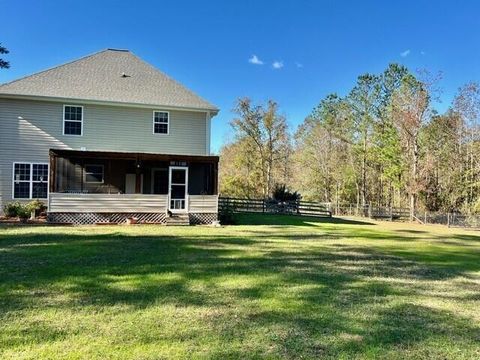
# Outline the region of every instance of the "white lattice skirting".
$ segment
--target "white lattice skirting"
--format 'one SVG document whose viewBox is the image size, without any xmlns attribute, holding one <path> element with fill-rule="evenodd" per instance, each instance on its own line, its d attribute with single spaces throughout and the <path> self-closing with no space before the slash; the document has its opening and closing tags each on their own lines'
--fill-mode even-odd
<svg viewBox="0 0 480 360">
<path fill-rule="evenodd" d="M 127 218 L 134 218 L 138 219 L 138 223 L 164 224 L 166 221 L 166 213 L 66 213 L 56 212 L 54 213 L 49 213 L 47 218 L 48 222 L 81 225 L 101 223 L 116 223 L 120 224 L 125 223 Z"/>
<path fill-rule="evenodd" d="M 189 213 L 189 218 L 190 224 L 194 225 L 203 224 L 210 224 L 218 219 L 218 214 L 216 213 Z"/>
</svg>

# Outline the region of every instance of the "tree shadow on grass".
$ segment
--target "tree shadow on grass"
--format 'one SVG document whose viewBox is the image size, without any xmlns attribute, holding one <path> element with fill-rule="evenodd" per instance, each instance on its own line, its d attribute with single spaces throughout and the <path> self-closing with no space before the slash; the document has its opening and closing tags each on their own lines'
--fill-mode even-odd
<svg viewBox="0 0 480 360">
<path fill-rule="evenodd" d="M 428 232 L 426 231 L 421 230 L 405 229 L 401 229 L 396 231 L 403 233 L 416 234 L 423 234 Z"/>
<path fill-rule="evenodd" d="M 480 328 L 476 326 L 468 319 L 447 311 L 410 303 L 404 303 L 387 307 L 375 313 L 367 323 L 363 331 L 358 332 L 361 342 L 357 339 L 344 342 L 335 350 L 353 354 L 361 352 L 367 348 L 371 352 L 376 350 L 388 358 L 389 354 L 384 352 L 389 350 L 398 355 L 399 350 L 413 349 L 420 344 L 428 342 L 433 343 L 435 342 L 457 346 L 459 350 L 466 350 L 466 346 L 475 347 L 480 337 Z M 448 352 L 442 354 L 441 351 L 449 351 L 441 348 L 433 348 L 433 351 L 439 351 L 437 356 L 432 355 L 432 349 L 424 350 L 431 357 L 448 358 Z"/>
<path fill-rule="evenodd" d="M 355 225 L 376 225 L 370 222 L 343 218 L 330 217 L 314 217 L 294 215 L 272 214 L 253 213 L 251 214 L 235 214 L 236 225 L 265 225 L 288 226 L 316 226 L 320 224 L 332 224 Z"/>
<path fill-rule="evenodd" d="M 333 276 L 333 282 L 341 282 L 332 271 L 344 265 L 352 266 L 355 270 L 343 272 L 351 279 L 358 275 L 368 276 L 372 269 L 386 276 L 402 276 L 406 278 L 431 279 L 439 280 L 462 275 L 466 271 L 480 271 L 479 254 L 468 249 L 461 251 L 437 248 L 435 252 L 419 253 L 415 250 L 393 248 L 388 255 L 371 248 L 342 244 L 330 244 L 317 249 L 304 248 L 300 245 L 285 249 L 274 241 L 264 243 L 262 238 L 287 239 L 297 240 L 300 234 L 248 234 L 236 237 L 222 235 L 208 236 L 134 236 L 117 233 L 91 235 L 87 236 L 58 234 L 10 236 L 0 236 L 0 258 L 2 283 L 13 285 L 21 283 L 32 285 L 48 284 L 65 278 L 76 277 L 88 280 L 83 283 L 88 288 L 93 286 L 98 279 L 105 275 L 124 276 L 141 276 L 153 273 L 178 273 L 185 279 L 213 278 L 220 275 L 251 274 L 278 274 L 288 269 L 287 275 L 298 268 L 301 274 L 308 277 L 311 270 L 320 277 Z M 323 235 L 309 234 L 307 240 L 341 238 L 346 235 Z M 262 256 L 250 256 L 249 250 L 262 251 Z"/>
<path fill-rule="evenodd" d="M 454 315 L 412 305 L 390 305 L 391 298 L 405 299 L 422 293 L 420 288 L 411 285 L 411 281 L 445 280 L 480 268 L 480 262 L 475 263 L 465 250 L 454 257 L 446 250 L 429 255 L 430 264 L 421 263 L 422 255 L 412 253 L 389 255 L 371 248 L 346 244 L 333 244 L 314 247 L 292 241 L 288 247 L 283 242 L 265 241 L 266 237 L 286 239 L 290 234 L 277 233 L 271 234 L 246 232 L 237 236 L 215 233 L 199 235 L 134 235 L 118 232 L 87 235 L 59 231 L 46 234 L 0 234 L 0 321 L 8 322 L 9 316 L 19 316 L 23 310 L 50 307 L 73 310 L 85 306 L 89 309 L 100 309 L 121 304 L 139 310 L 158 305 L 217 309 L 222 315 L 205 320 L 228 341 L 246 340 L 259 329 L 264 329 L 268 336 L 264 347 L 273 346 L 274 354 L 284 357 L 296 357 L 299 353 L 306 357 L 331 356 L 344 352 L 357 354 L 372 346 L 388 348 L 398 345 L 424 341 L 445 326 L 450 330 L 443 334 L 469 339 L 479 333 L 477 328 L 468 326 Z M 366 304 L 375 304 L 382 308 L 364 325 L 348 313 L 353 309 L 360 311 Z M 251 309 L 247 304 L 270 300 L 279 304 L 277 310 Z M 324 337 L 348 334 L 345 341 L 338 341 L 335 346 L 322 343 Z M 226 286 L 221 281 L 248 278 L 247 284 Z M 41 337 L 32 329 L 31 340 L 38 343 L 50 337 Z M 57 337 L 56 330 L 44 326 L 44 333 Z M 398 284 L 378 280 L 379 276 L 396 280 Z M 217 353 L 235 356 L 232 349 Z M 263 348 L 258 348 L 258 355 L 266 355 Z M 54 300 L 60 294 L 64 299 Z"/>
</svg>

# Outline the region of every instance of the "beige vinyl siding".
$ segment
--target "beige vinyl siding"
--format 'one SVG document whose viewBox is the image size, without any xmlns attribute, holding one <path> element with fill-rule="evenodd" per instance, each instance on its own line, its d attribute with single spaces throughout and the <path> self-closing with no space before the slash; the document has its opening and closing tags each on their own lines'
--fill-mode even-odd
<svg viewBox="0 0 480 360">
<path fill-rule="evenodd" d="M 44 163 L 49 161 L 48 149 L 49 148 L 100 151 L 117 151 L 193 155 L 207 155 L 209 136 L 205 136 L 207 132 L 206 112 L 201 112 L 169 110 L 169 134 L 153 134 L 153 111 L 162 108 L 140 108 L 113 106 L 92 105 L 69 101 L 64 102 L 37 101 L 0 98 L 0 210 L 4 203 L 12 200 L 12 170 L 13 162 L 40 162 Z M 83 120 L 83 136 L 63 135 L 63 107 L 66 103 L 82 105 L 84 109 Z"/>
<path fill-rule="evenodd" d="M 80 194 L 52 193 L 49 199 L 49 212 L 86 213 L 166 213 L 168 195 L 123 194 Z"/>
<path fill-rule="evenodd" d="M 188 209 L 190 213 L 218 213 L 218 195 L 189 195 L 189 207 Z"/>
</svg>

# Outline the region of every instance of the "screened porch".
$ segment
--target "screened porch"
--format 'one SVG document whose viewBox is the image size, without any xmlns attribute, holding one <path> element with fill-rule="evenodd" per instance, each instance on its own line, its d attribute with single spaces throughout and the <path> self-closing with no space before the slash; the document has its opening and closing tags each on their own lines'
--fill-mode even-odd
<svg viewBox="0 0 480 360">
<path fill-rule="evenodd" d="M 218 156 L 198 156 L 133 153 L 81 151 L 67 150 L 50 150 L 50 179 L 49 212 L 129 212 L 133 213 L 146 212 L 217 212 L 218 176 Z"/>
</svg>

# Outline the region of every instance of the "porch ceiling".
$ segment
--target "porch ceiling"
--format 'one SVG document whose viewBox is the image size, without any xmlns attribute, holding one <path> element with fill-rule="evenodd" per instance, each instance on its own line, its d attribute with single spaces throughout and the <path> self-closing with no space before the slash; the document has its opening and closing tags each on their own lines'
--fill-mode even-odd
<svg viewBox="0 0 480 360">
<path fill-rule="evenodd" d="M 143 160 L 170 161 L 186 161 L 212 163 L 219 163 L 219 157 L 217 156 L 182 155 L 178 154 L 166 154 L 144 153 L 122 152 L 98 151 L 84 151 L 76 150 L 54 149 L 50 149 L 49 154 L 51 156 L 55 156 L 69 158 L 67 157 L 106 159 L 111 159 L 134 160 L 139 161 Z"/>
</svg>

